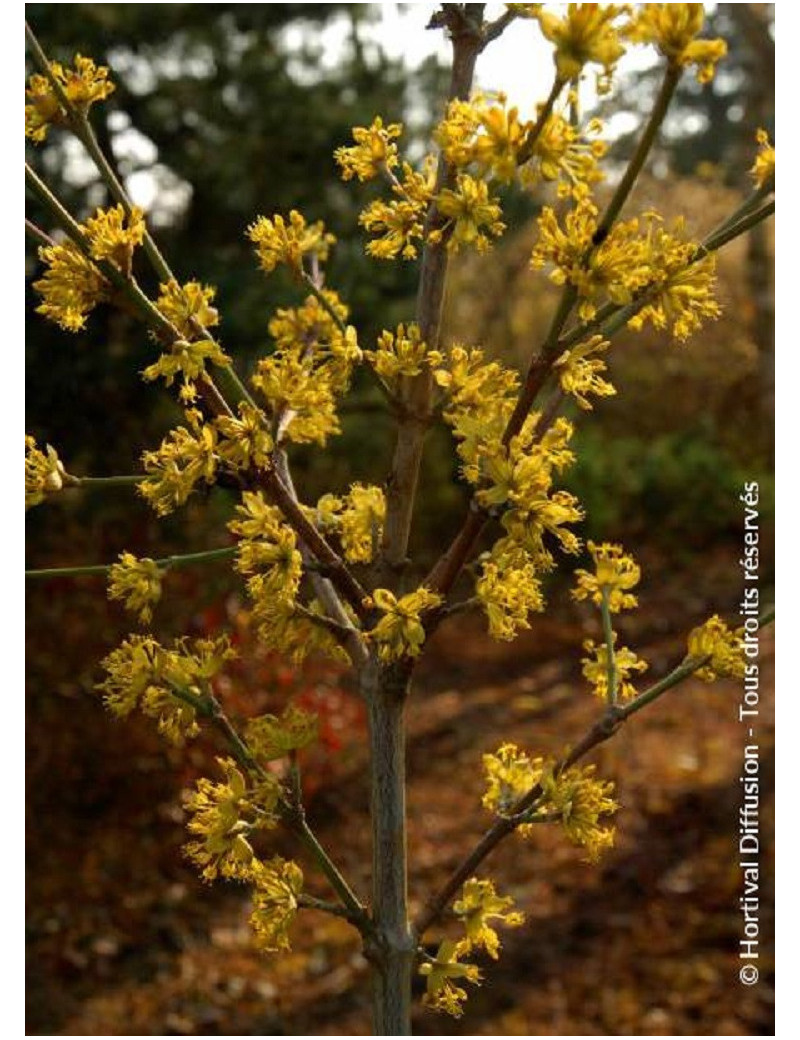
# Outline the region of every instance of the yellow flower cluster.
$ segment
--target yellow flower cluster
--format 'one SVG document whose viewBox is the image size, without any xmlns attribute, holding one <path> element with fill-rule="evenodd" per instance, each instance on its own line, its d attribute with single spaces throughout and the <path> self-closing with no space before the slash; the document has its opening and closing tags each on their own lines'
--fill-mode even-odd
<svg viewBox="0 0 800 1040">
<path fill-rule="evenodd" d="M 216 429 L 211 425 L 203 422 L 199 413 L 193 410 L 187 410 L 186 415 L 188 427 L 180 426 L 170 432 L 156 451 L 146 451 L 142 457 L 143 466 L 149 477 L 137 486 L 137 490 L 160 516 L 168 515 L 185 502 L 196 486 L 201 482 L 211 485 L 215 482 L 219 461 L 217 452 L 218 436 Z"/>
<path fill-rule="evenodd" d="M 272 435 L 265 425 L 263 414 L 254 406 L 243 400 L 237 405 L 238 417 L 225 415 L 220 416 L 214 420 L 214 427 L 221 436 L 217 444 L 218 457 L 233 470 L 246 470 L 254 467 L 258 469 L 268 469 L 271 463 L 271 456 L 274 446 Z"/>
<path fill-rule="evenodd" d="M 108 299 L 111 287 L 102 274 L 71 240 L 63 243 L 40 247 L 38 253 L 46 268 L 44 275 L 32 285 L 42 295 L 42 301 L 36 311 L 68 331 L 77 332 L 85 326 L 86 317 L 97 304 Z M 108 210 L 99 210 L 81 229 L 87 238 L 92 260 L 108 260 L 125 274 L 129 274 L 134 248 L 143 241 L 145 228 L 142 211 L 134 207 L 128 215 L 120 204 Z"/>
<path fill-rule="evenodd" d="M 142 376 L 145 381 L 153 381 L 160 377 L 164 379 L 166 385 L 171 386 L 177 377 L 181 376 L 183 381 L 180 392 L 181 401 L 188 406 L 197 398 L 196 382 L 205 374 L 207 363 L 227 368 L 231 363 L 231 359 L 224 353 L 219 344 L 212 340 L 198 339 L 193 341 L 180 339 L 173 342 L 168 353 L 162 354 L 157 361 L 150 365 L 143 371 Z"/>
<path fill-rule="evenodd" d="M 721 309 L 714 295 L 716 283 L 716 255 L 710 254 L 697 261 L 701 247 L 683 237 L 684 226 L 682 219 L 676 220 L 672 233 L 666 230 L 657 214 L 648 213 L 643 245 L 645 261 L 651 271 L 646 294 L 647 303 L 628 321 L 628 327 L 638 331 L 648 320 L 658 329 L 670 327 L 675 340 L 683 341 L 700 328 L 705 319 L 715 320 L 721 315 Z"/>
<path fill-rule="evenodd" d="M 573 126 L 560 114 L 551 114 L 534 138 L 534 121 L 521 122 L 516 108 L 508 109 L 505 94 L 492 96 L 477 92 L 469 101 L 458 99 L 451 100 L 444 118 L 433 134 L 448 163 L 461 171 L 474 164 L 480 177 L 507 183 L 518 177 L 523 185 L 533 185 L 540 179 L 560 182 L 559 194 L 586 194 L 590 185 L 602 179 L 597 160 L 606 152 L 606 145 L 600 140 L 589 141 L 586 135 L 598 133 L 603 127 L 599 120 L 593 118 L 583 131 Z"/>
<path fill-rule="evenodd" d="M 216 288 L 209 286 L 204 286 L 194 280 L 181 285 L 174 279 L 160 285 L 160 294 L 156 301 L 156 305 L 161 314 L 174 325 L 180 336 L 187 339 L 194 339 L 200 329 L 208 329 L 219 324 L 219 313 L 212 303 L 216 294 Z"/>
<path fill-rule="evenodd" d="M 114 84 L 108 79 L 109 71 L 107 67 L 95 65 L 94 61 L 79 54 L 75 58 L 73 68 L 66 68 L 57 62 L 50 62 L 50 73 L 62 88 L 67 99 L 83 116 L 87 113 L 92 104 L 109 96 L 115 89 Z M 25 135 L 37 143 L 45 139 L 49 126 L 69 123 L 69 115 L 63 107 L 49 78 L 42 75 L 31 75 L 26 93 L 25 118 Z"/>
<path fill-rule="evenodd" d="M 334 158 L 341 168 L 342 180 L 350 180 L 355 176 L 362 182 L 373 178 L 394 168 L 398 165 L 397 145 L 392 142 L 401 136 L 403 129 L 402 124 L 391 124 L 384 126 L 382 118 L 378 115 L 369 128 L 357 127 L 353 129 L 354 146 L 337 148 L 334 153 Z"/>
<path fill-rule="evenodd" d="M 613 845 L 614 830 L 601 822 L 601 817 L 615 813 L 618 806 L 612 799 L 613 783 L 595 780 L 593 766 L 557 771 L 554 762 L 531 757 L 513 744 L 503 744 L 495 754 L 484 755 L 483 760 L 487 781 L 487 789 L 483 799 L 484 806 L 505 817 L 512 815 L 519 800 L 537 786 L 541 786 L 541 794 L 529 811 L 531 823 L 524 823 L 517 828 L 522 837 L 530 836 L 534 823 L 558 820 L 570 842 L 585 849 L 589 860 L 596 861 L 602 850 Z"/>
<path fill-rule="evenodd" d="M 253 906 L 250 922 L 254 930 L 257 947 L 266 952 L 279 952 L 289 949 L 288 930 L 294 920 L 303 886 L 303 876 L 301 868 L 294 861 L 286 861 L 277 856 L 268 861 L 256 861 L 251 871 L 250 879 L 254 885 Z"/>
<path fill-rule="evenodd" d="M 255 601 L 257 614 L 266 616 L 280 602 L 295 604 L 302 574 L 302 558 L 297 546 L 297 540 L 294 530 L 284 522 L 280 510 L 265 501 L 262 493 L 244 491 L 241 504 L 236 508 L 237 518 L 229 523 L 228 528 L 241 539 L 237 559 L 237 569 L 248 577 L 247 585 L 249 596 Z"/>
<path fill-rule="evenodd" d="M 447 244 L 449 250 L 455 252 L 463 245 L 475 247 L 478 252 L 486 252 L 490 247 L 490 235 L 496 237 L 503 233 L 506 226 L 500 219 L 501 209 L 497 199 L 490 198 L 487 183 L 462 172 L 457 177 L 455 189 L 443 189 L 436 198 L 438 212 L 448 219 L 444 226 L 429 234 L 428 241 L 440 242 L 446 231 L 450 232 Z"/>
<path fill-rule="evenodd" d="M 541 9 L 533 13 L 539 23 L 542 33 L 555 47 L 554 57 L 557 77 L 563 84 L 578 78 L 587 64 L 601 65 L 602 72 L 598 77 L 598 93 L 604 93 L 608 91 L 616 63 L 625 51 L 617 22 L 620 16 L 629 10 L 629 5 L 586 3 L 582 4 L 570 3 L 563 17 Z"/>
<path fill-rule="evenodd" d="M 606 644 L 596 644 L 588 639 L 584 644 L 584 649 L 590 656 L 582 659 L 584 677 L 593 685 L 596 696 L 605 703 L 608 699 L 609 692 L 608 683 L 608 656 Z M 648 667 L 647 663 L 641 660 L 627 647 L 614 648 L 614 659 L 617 681 L 617 693 L 619 700 L 632 700 L 638 693 L 629 678 L 632 672 L 644 672 Z M 616 644 L 616 633 L 613 633 L 613 640 Z"/>
<path fill-rule="evenodd" d="M 509 538 L 497 542 L 491 551 L 481 563 L 481 572 L 475 586 L 475 593 L 487 616 L 490 634 L 494 639 L 510 641 L 514 639 L 520 629 L 530 627 L 528 619 L 531 612 L 541 612 L 544 608 L 544 601 L 533 563 L 524 551 L 513 546 Z"/>
<path fill-rule="evenodd" d="M 315 741 L 318 735 L 318 719 L 316 715 L 305 711 L 293 705 L 289 705 L 279 718 L 270 714 L 254 718 L 248 721 L 246 729 L 246 740 L 256 757 L 266 762 L 286 757 L 290 752 L 302 749 Z"/>
<path fill-rule="evenodd" d="M 481 979 L 480 971 L 477 966 L 460 962 L 458 945 L 450 940 L 443 940 L 434 959 L 425 961 L 419 966 L 419 974 L 426 978 L 426 992 L 422 1002 L 432 1010 L 445 1012 L 456 1018 L 460 1017 L 463 1012 L 462 1004 L 467 998 L 467 992 L 453 980 L 462 979 L 474 984 L 479 984 Z"/>
<path fill-rule="evenodd" d="M 429 351 L 427 345 L 421 338 L 419 326 L 415 323 L 411 323 L 407 326 L 399 324 L 395 333 L 384 330 L 379 336 L 376 351 L 365 351 L 365 356 L 374 369 L 393 389 L 398 389 L 399 379 L 419 375 L 425 368 L 441 363 L 442 355 L 437 351 Z"/>
<path fill-rule="evenodd" d="M 458 442 L 458 452 L 463 464 L 462 470 L 466 479 L 474 485 L 481 479 L 480 459 L 486 445 L 495 445 L 499 442 L 514 405 L 519 385 L 518 374 L 495 361 L 485 362 L 483 351 L 477 348 L 465 348 L 455 343 L 442 359 L 441 366 L 434 369 L 434 381 L 447 394 L 443 416 L 451 427 Z"/>
<path fill-rule="evenodd" d="M 39 258 L 47 265 L 43 277 L 33 283 L 33 287 L 42 297 L 42 302 L 36 309 L 37 313 L 54 322 L 66 331 L 77 332 L 85 327 L 87 316 L 96 305 L 108 298 L 109 284 L 97 269 L 71 240 L 51 246 L 41 246 L 38 251 Z"/>
<path fill-rule="evenodd" d="M 557 773 L 552 763 L 548 765 L 541 764 L 542 799 L 537 803 L 537 812 L 549 818 L 556 813 L 568 839 L 575 845 L 584 849 L 589 862 L 595 863 L 605 850 L 614 845 L 614 827 L 604 824 L 600 818 L 615 814 L 619 804 L 612 799 L 614 783 L 594 779 L 595 767 L 591 765 L 583 768 L 573 767 Z"/>
<path fill-rule="evenodd" d="M 142 244 L 146 230 L 143 211 L 137 207 L 132 207 L 128 212 L 120 203 L 107 210 L 98 210 L 95 216 L 88 219 L 84 229 L 89 241 L 92 260 L 107 260 L 124 273 L 130 273 L 134 248 Z"/>
<path fill-rule="evenodd" d="M 284 522 L 279 510 L 266 502 L 260 492 L 243 492 L 241 504 L 237 508 L 237 518 L 229 523 L 229 529 L 241 539 L 236 568 L 247 577 L 248 593 L 254 604 L 254 617 L 261 640 L 266 648 L 278 650 L 296 662 L 317 651 L 341 660 L 344 652 L 329 632 L 313 618 L 325 612 L 315 600 L 303 608 L 298 602 L 303 563 L 294 530 Z"/>
<path fill-rule="evenodd" d="M 529 416 L 520 433 L 505 447 L 502 443 L 502 437 L 516 400 L 519 376 L 495 362 L 485 362 L 482 351 L 454 345 L 434 370 L 434 380 L 448 395 L 442 415 L 454 430 L 465 478 L 478 489 L 475 497 L 483 507 L 503 512 L 502 523 L 519 548 L 525 550 L 536 570 L 552 567 L 552 557 L 543 544 L 543 536 L 547 531 L 554 536 L 566 552 L 577 552 L 580 542 L 564 525 L 578 521 L 583 515 L 574 496 L 566 492 L 552 490 L 553 474 L 562 470 L 575 459 L 568 446 L 572 433 L 572 424 L 560 417 L 540 439 L 535 434 L 539 414 Z"/>
<path fill-rule="evenodd" d="M 498 896 L 491 880 L 480 880 L 473 877 L 464 883 L 460 899 L 454 902 L 453 907 L 454 912 L 461 920 L 465 928 L 466 936 L 457 946 L 458 954 L 467 953 L 474 949 L 484 949 L 494 960 L 498 958 L 500 945 L 497 933 L 489 922 L 498 921 L 509 927 L 518 927 L 525 923 L 524 914 L 513 911 L 514 902 L 512 898 Z"/>
<path fill-rule="evenodd" d="M 425 631 L 421 616 L 423 612 L 441 605 L 443 597 L 423 587 L 398 599 L 391 591 L 384 589 L 375 589 L 372 596 L 376 606 L 384 615 L 366 636 L 377 645 L 380 659 L 385 662 L 393 662 L 405 656 L 416 657 L 420 655 L 425 639 Z"/>
<path fill-rule="evenodd" d="M 723 39 L 696 40 L 704 25 L 704 5 L 700 3 L 689 4 L 675 3 L 647 3 L 639 6 L 625 32 L 628 38 L 636 42 L 655 45 L 671 64 L 682 67 L 696 66 L 696 79 L 700 84 L 709 82 L 713 78 L 716 65 L 727 53 L 726 43 Z"/>
<path fill-rule="evenodd" d="M 260 267 L 269 274 L 279 265 L 284 265 L 297 277 L 302 276 L 304 258 L 312 253 L 321 261 L 327 259 L 329 248 L 335 241 L 335 237 L 326 231 L 321 220 L 310 225 L 298 211 L 293 210 L 289 214 L 288 224 L 281 214 L 268 218 L 261 215 L 247 230 L 248 237 L 255 245 Z"/>
<path fill-rule="evenodd" d="M 743 678 L 745 674 L 745 659 L 743 637 L 743 629 L 731 630 L 728 626 L 718 615 L 714 615 L 702 625 L 692 630 L 688 638 L 688 656 L 697 659 L 710 659 L 696 673 L 697 677 L 707 682 L 712 682 L 719 678 Z"/>
<path fill-rule="evenodd" d="M 359 222 L 370 234 L 377 236 L 367 243 L 366 252 L 377 259 L 389 260 L 400 256 L 404 259 L 415 259 L 418 254 L 418 248 L 423 238 L 426 212 L 433 197 L 435 182 L 435 163 L 430 155 L 425 161 L 421 171 L 416 173 L 406 161 L 401 164 L 402 179 L 391 178 L 392 193 L 398 197 L 389 201 L 378 199 L 371 202 L 360 215 Z"/>
<path fill-rule="evenodd" d="M 471 100 L 455 99 L 449 103 L 445 116 L 434 132 L 434 138 L 448 163 L 452 166 L 462 169 L 472 164 L 476 164 L 482 177 L 489 177 L 507 183 L 514 179 L 533 124 L 520 121 L 517 107 L 507 109 L 505 94 L 497 94 L 495 99 L 478 92 Z"/>
<path fill-rule="evenodd" d="M 553 367 L 562 391 L 566 394 L 573 396 L 579 407 L 585 410 L 591 410 L 593 406 L 588 395 L 603 397 L 615 395 L 617 390 L 611 383 L 601 377 L 601 373 L 606 371 L 606 362 L 600 358 L 590 356 L 608 350 L 610 343 L 598 335 L 567 350 L 554 362 Z"/>
<path fill-rule="evenodd" d="M 343 326 L 348 310 L 334 291 L 324 290 L 323 295 L 330 311 L 315 297 L 309 297 L 299 308 L 279 309 L 268 327 L 277 343 L 276 352 L 259 362 L 251 382 L 263 397 L 278 441 L 289 440 L 296 443 L 325 443 L 329 436 L 338 433 L 340 428 L 336 412 L 336 397 L 347 390 L 353 367 L 362 357 L 354 327 Z M 333 315 L 341 320 L 341 327 Z"/>
<path fill-rule="evenodd" d="M 588 135 L 602 132 L 602 122 L 598 119 L 591 119 L 584 130 L 575 127 L 561 115 L 555 113 L 549 117 L 533 142 L 531 159 L 520 168 L 520 180 L 525 185 L 535 184 L 539 178 L 548 181 L 559 181 L 558 194 L 563 197 L 570 195 L 578 198 L 587 196 L 592 185 L 602 180 L 604 176 L 597 163 L 607 152 L 607 144 L 599 139 L 589 140 Z"/>
<path fill-rule="evenodd" d="M 39 504 L 49 495 L 59 492 L 64 486 L 66 471 L 55 449 L 48 444 L 45 453 L 37 448 L 35 439 L 29 435 L 25 436 L 25 510 Z"/>
<path fill-rule="evenodd" d="M 543 437 L 536 439 L 535 429 L 539 416 L 534 412 L 526 421 L 520 434 L 512 438 L 507 448 L 497 444 L 486 448 L 480 460 L 482 472 L 487 486 L 480 486 L 475 497 L 484 508 L 502 510 L 502 524 L 513 540 L 527 552 L 537 570 L 549 570 L 553 565 L 553 560 L 543 541 L 545 534 L 550 534 L 566 553 L 578 553 L 581 544 L 576 535 L 565 526 L 583 519 L 583 512 L 574 496 L 567 491 L 552 491 L 554 472 L 559 472 L 573 461 L 574 457 L 568 446 L 573 430 L 571 423 L 563 417 L 557 419 Z"/>
<path fill-rule="evenodd" d="M 224 781 L 216 783 L 206 778 L 198 779 L 195 790 L 183 794 L 184 809 L 193 816 L 187 824 L 188 831 L 199 838 L 186 844 L 184 850 L 191 861 L 201 868 L 202 877 L 209 882 L 219 876 L 234 878 L 246 875 L 254 860 L 254 852 L 248 839 L 251 832 L 275 826 L 278 818 L 276 810 L 281 796 L 280 782 L 275 778 L 267 775 L 255 786 L 249 786 L 245 777 L 232 760 L 217 758 L 225 777 Z"/>
<path fill-rule="evenodd" d="M 317 504 L 316 517 L 320 527 L 326 533 L 334 533 L 339 537 L 347 561 L 353 563 L 371 563 L 381 539 L 386 512 L 386 502 L 383 490 L 375 486 L 365 486 L 357 483 L 352 485 L 347 495 L 342 497 L 326 493 Z"/>
<path fill-rule="evenodd" d="M 126 717 L 138 707 L 146 716 L 157 719 L 159 731 L 176 744 L 199 733 L 196 704 L 202 699 L 206 685 L 220 670 L 226 661 L 235 656 L 227 638 L 195 640 L 192 648 L 186 639 L 177 640 L 172 649 L 166 649 L 151 637 L 133 635 L 103 660 L 102 665 L 108 676 L 97 688 L 103 692 L 106 705 L 117 716 Z"/>
<path fill-rule="evenodd" d="M 614 613 L 637 606 L 638 602 L 635 595 L 629 591 L 640 582 L 641 570 L 632 557 L 624 553 L 621 546 L 608 543 L 596 544 L 590 540 L 587 545 L 596 569 L 593 574 L 583 569 L 575 570 L 577 585 L 572 591 L 573 598 L 578 601 L 589 598 L 598 606 L 602 605 L 605 596 L 610 612 Z"/>
<path fill-rule="evenodd" d="M 513 813 L 516 803 L 536 785 L 540 775 L 529 756 L 511 743 L 505 743 L 495 753 L 483 755 L 483 764 L 487 782 L 487 789 L 482 800 L 482 805 L 501 816 L 509 816 Z"/>
<path fill-rule="evenodd" d="M 755 136 L 759 147 L 754 164 L 750 172 L 757 187 L 774 190 L 775 182 L 775 147 L 771 144 L 766 130 L 760 128 Z"/>
<path fill-rule="evenodd" d="M 616 223 L 601 243 L 596 246 L 595 239 L 599 217 L 597 208 L 588 197 L 581 197 L 564 218 L 563 230 L 552 207 L 545 207 L 538 220 L 539 238 L 531 257 L 532 268 L 554 267 L 549 278 L 557 285 L 569 284 L 577 290 L 579 297 L 578 313 L 583 320 L 592 320 L 599 302 L 607 299 L 618 305 L 630 303 L 635 293 L 646 285 L 651 277 L 651 270 L 645 260 L 637 219 Z"/>
<path fill-rule="evenodd" d="M 122 601 L 127 609 L 138 614 L 139 620 L 145 624 L 151 620 L 153 605 L 159 601 L 161 596 L 161 572 L 159 566 L 150 558 L 137 559 L 131 552 L 121 552 L 119 562 L 110 567 L 108 595 L 110 599 Z"/>
</svg>

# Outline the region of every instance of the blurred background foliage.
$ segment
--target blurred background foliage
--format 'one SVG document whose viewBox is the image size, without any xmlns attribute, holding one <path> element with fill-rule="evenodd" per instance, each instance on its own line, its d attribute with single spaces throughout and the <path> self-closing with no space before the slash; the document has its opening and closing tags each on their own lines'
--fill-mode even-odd
<svg viewBox="0 0 800 1040">
<path fill-rule="evenodd" d="M 375 4 L 27 4 L 27 18 L 51 57 L 69 62 L 77 51 L 111 66 L 116 92 L 91 112 L 97 135 L 128 185 L 152 193 L 150 212 L 157 239 L 179 278 L 217 285 L 223 345 L 244 375 L 270 347 L 266 326 L 275 308 L 300 301 L 295 285 L 258 272 L 244 230 L 257 215 L 299 209 L 310 219 L 324 219 L 338 239 L 327 279 L 349 305 L 364 348 L 379 332 L 413 316 L 417 264 L 371 262 L 356 221 L 372 190 L 340 181 L 331 153 L 378 112 L 391 122 L 415 113 L 406 139 L 417 154 L 440 112 L 447 73 L 432 59 L 412 73 L 363 36 L 364 24 L 381 16 Z M 592 414 L 577 414 L 576 464 L 564 481 L 587 507 L 583 536 L 623 541 L 635 552 L 695 569 L 719 546 L 734 561 L 742 538 L 739 492 L 745 479 L 761 482 L 765 582 L 771 566 L 774 328 L 771 226 L 764 226 L 720 254 L 719 273 L 724 316 L 683 346 L 651 332 L 621 335 L 611 351 L 610 368 L 619 396 L 600 401 Z M 112 730 L 91 691 L 100 658 L 128 631 L 128 622 L 95 579 L 61 580 L 28 589 L 29 825 L 33 1029 L 54 1030 L 90 982 L 81 974 L 117 956 L 96 947 L 96 920 L 64 946 L 73 877 L 78 875 L 97 914 L 114 887 L 144 884 L 103 826 L 111 816 L 129 813 L 154 870 L 179 887 L 195 883 L 176 857 L 181 825 L 174 808 L 180 785 L 208 765 L 208 749 L 181 756 L 164 748 L 145 725 Z M 161 388 L 138 377 L 155 352 L 144 331 L 125 316 L 100 307 L 79 337 L 62 332 L 33 315 L 38 261 L 31 245 L 27 253 L 27 431 L 56 446 L 72 472 L 96 475 L 135 472 L 143 449 L 155 447 L 180 414 Z M 654 206 L 668 219 L 683 213 L 698 238 L 716 225 L 747 191 L 757 126 L 773 131 L 774 82 L 772 4 L 720 4 L 711 16 L 710 32 L 725 36 L 731 52 L 712 85 L 700 89 L 689 76 L 629 212 Z M 128 491 L 68 493 L 28 515 L 28 567 L 113 561 L 122 548 L 152 556 L 212 547 L 227 540 L 224 524 L 235 503 L 227 492 L 215 490 L 161 523 Z M 546 280 L 528 269 L 535 214 L 549 197 L 515 194 L 504 200 L 511 231 L 487 257 L 459 256 L 447 290 L 446 337 L 477 346 L 522 369 L 548 324 L 555 294 Z M 388 471 L 393 429 L 371 387 L 359 379 L 342 407 L 343 433 L 325 450 L 303 448 L 294 457 L 298 483 L 308 500 L 357 480 L 381 483 Z M 159 634 L 202 633 L 226 621 L 242 626 L 234 577 L 224 563 L 170 575 Z M 423 567 L 458 525 L 465 502 L 446 429 L 435 428 L 429 441 L 413 547 Z M 53 131 L 44 146 L 29 149 L 29 159 L 79 219 L 110 200 L 73 141 Z M 340 689 L 337 673 L 298 673 L 288 682 L 282 662 L 254 656 L 229 691 L 232 699 L 255 684 L 263 711 L 290 693 L 313 698 L 320 689 Z M 656 86 L 652 70 L 626 74 L 611 97 L 614 164 L 624 163 Z M 158 912 L 132 895 L 118 910 L 117 931 L 155 927 L 147 942 L 159 949 Z M 323 54 L 315 40 L 334 21 L 342 26 L 339 54 Z M 356 728 L 351 703 L 325 726 Z M 49 231 L 47 217 L 31 202 L 30 217 Z M 151 820 L 153 800 L 173 809 Z M 159 912 L 169 910 L 169 885 Z"/>
</svg>

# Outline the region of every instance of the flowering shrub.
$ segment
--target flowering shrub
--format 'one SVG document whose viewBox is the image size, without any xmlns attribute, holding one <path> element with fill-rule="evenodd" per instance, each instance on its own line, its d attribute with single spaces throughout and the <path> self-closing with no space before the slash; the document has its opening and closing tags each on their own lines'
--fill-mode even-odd
<svg viewBox="0 0 800 1040">
<path fill-rule="evenodd" d="M 336 241 L 323 225 L 299 213 L 256 215 L 246 232 L 265 277 L 282 267 L 297 285 L 297 305 L 278 310 L 268 326 L 275 346 L 244 383 L 234 368 L 235 348 L 219 343 L 215 288 L 175 276 L 97 144 L 88 115 L 114 89 L 108 70 L 79 55 L 71 69 L 49 61 L 31 32 L 28 40 L 39 71 L 28 83 L 25 133 L 37 143 L 55 126 L 76 135 L 97 165 L 116 203 L 78 224 L 30 167 L 26 183 L 65 235 L 58 243 L 29 224 L 40 245 L 39 314 L 78 334 L 98 305 L 120 306 L 139 317 L 156 347 L 143 379 L 162 382 L 183 406 L 184 421 L 142 457 L 142 472 L 129 480 L 160 517 L 174 513 L 196 492 L 219 485 L 235 490 L 239 502 L 227 527 L 235 546 L 161 560 L 139 559 L 126 550 L 108 567 L 109 593 L 147 627 L 169 589 L 169 568 L 224 555 L 244 579 L 259 647 L 301 662 L 316 654 L 351 670 L 367 714 L 372 784 L 373 890 L 369 902 L 352 887 L 305 820 L 301 765 L 326 728 L 308 695 L 240 724 L 225 711 L 218 685 L 237 657 L 228 634 L 164 644 L 150 632 L 136 632 L 106 657 L 100 691 L 109 710 L 122 717 L 140 711 L 177 745 L 194 738 L 205 725 L 216 731 L 225 747 L 216 778 L 201 778 L 185 798 L 190 838 L 185 852 L 206 879 L 226 878 L 250 890 L 255 942 L 268 953 L 287 949 L 295 916 L 309 907 L 343 917 L 359 931 L 376 979 L 375 1033 L 408 1034 L 412 973 L 425 978 L 427 1006 L 457 1015 L 481 971 L 471 960 L 479 950 L 499 957 L 498 926 L 518 927 L 524 915 L 478 871 L 489 852 L 512 832 L 534 839 L 537 825 L 554 825 L 593 863 L 614 843 L 615 791 L 580 760 L 644 707 L 691 674 L 707 681 L 745 675 L 741 634 L 717 615 L 689 634 L 685 659 L 641 693 L 635 685 L 649 664 L 618 642 L 613 616 L 637 606 L 638 563 L 617 543 L 587 543 L 591 567 L 576 569 L 573 596 L 596 607 L 598 638 L 584 643 L 583 676 L 604 707 L 591 731 L 559 759 L 544 759 L 507 741 L 484 757 L 485 806 L 495 822 L 412 923 L 408 912 L 403 713 L 417 662 L 441 620 L 458 610 L 480 609 L 494 639 L 511 640 L 547 608 L 540 578 L 582 552 L 574 526 L 584 515 L 580 502 L 558 484 L 573 460 L 571 420 L 558 412 L 572 399 L 583 412 L 618 390 L 606 376 L 614 333 L 650 324 L 681 344 L 720 313 L 715 284 L 716 251 L 773 213 L 775 153 L 765 134 L 759 132 L 750 197 L 701 241 L 651 211 L 619 219 L 685 71 L 708 83 L 726 50 L 724 41 L 703 38 L 703 4 L 569 5 L 554 14 L 539 4 L 510 4 L 495 22 L 483 21 L 483 5 L 447 4 L 433 18 L 453 39 L 452 92 L 434 135 L 435 150 L 414 166 L 402 153 L 403 126 L 378 116 L 334 152 L 344 182 L 382 181 L 386 191 L 361 213 L 368 254 L 378 262 L 421 262 L 417 314 L 365 345 L 323 267 Z M 459 250 L 486 252 L 506 230 L 498 190 L 510 183 L 552 189 L 552 204 L 542 208 L 530 265 L 562 289 L 549 331 L 522 377 L 472 345 L 443 342 L 440 326 L 448 259 Z M 358 368 L 375 382 L 397 422 L 396 449 L 384 487 L 353 480 L 348 489 L 305 503 L 294 488 L 289 458 L 293 444 L 325 446 L 340 431 L 338 409 Z M 601 92 L 611 91 L 615 66 L 628 46 L 655 46 L 664 66 L 662 85 L 633 156 L 613 190 L 603 195 L 603 125 L 580 112 L 581 87 L 591 71 Z M 407 554 L 425 431 L 436 420 L 448 426 L 470 506 L 461 528 L 428 575 L 421 576 Z M 532 120 L 523 120 L 502 95 L 471 92 L 477 55 L 516 21 L 533 20 L 553 46 L 553 86 Z M 26 438 L 26 507 L 93 479 L 70 474 L 55 449 Z M 298 836 L 309 857 L 304 867 L 269 853 L 269 833 L 280 826 Z M 147 295 L 132 272 L 137 252 L 143 251 L 160 282 L 158 293 Z M 448 913 L 462 937 L 427 949 L 425 934 Z M 320 871 L 331 888 L 327 902 L 304 894 L 304 872 Z M 465 597 L 456 582 L 465 571 L 473 587 Z M 490 529 L 494 536 L 482 552 L 479 539 Z"/>
</svg>

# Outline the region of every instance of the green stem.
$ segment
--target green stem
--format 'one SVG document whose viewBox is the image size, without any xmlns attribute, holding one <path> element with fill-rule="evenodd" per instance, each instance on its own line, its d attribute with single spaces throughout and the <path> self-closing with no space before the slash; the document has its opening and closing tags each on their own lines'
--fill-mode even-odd
<svg viewBox="0 0 800 1040">
<path fill-rule="evenodd" d="M 164 569 L 232 557 L 238 549 L 234 546 L 188 554 L 175 555 L 154 560 L 157 566 Z M 105 564 L 103 565 L 89 565 L 32 570 L 26 570 L 25 574 L 26 578 L 49 578 L 107 574 L 115 564 Z"/>
<path fill-rule="evenodd" d="M 595 232 L 594 241 L 599 243 L 607 235 L 629 196 L 652 148 L 664 119 L 683 71 L 681 66 L 669 64 L 649 119 L 626 170 L 615 191 Z"/>
<path fill-rule="evenodd" d="M 79 487 L 96 488 L 122 486 L 131 486 L 140 484 L 147 479 L 145 474 L 133 475 L 121 475 L 98 477 L 89 476 L 77 477 L 72 476 L 74 483 L 66 486 Z"/>
<path fill-rule="evenodd" d="M 611 621 L 611 615 L 607 588 L 603 587 L 601 593 L 601 601 L 600 605 L 607 660 L 607 700 L 610 705 L 616 705 L 618 697 L 618 675 L 614 645 L 615 639 Z"/>
<path fill-rule="evenodd" d="M 554 105 L 567 82 L 556 75 L 547 99 L 539 112 L 535 123 L 525 141 L 517 156 L 517 165 L 521 166 L 532 157 L 535 144 L 542 132 L 552 112 Z"/>
</svg>

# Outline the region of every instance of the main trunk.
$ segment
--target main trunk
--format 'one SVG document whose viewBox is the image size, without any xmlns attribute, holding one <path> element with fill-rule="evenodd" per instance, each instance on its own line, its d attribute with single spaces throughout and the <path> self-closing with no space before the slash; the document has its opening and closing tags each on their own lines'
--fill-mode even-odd
<svg viewBox="0 0 800 1040">
<path fill-rule="evenodd" d="M 407 681 L 395 681 L 374 661 L 370 661 L 362 678 L 368 707 L 371 762 L 371 810 L 373 845 L 373 915 L 377 940 L 369 952 L 373 970 L 373 1026 L 375 1035 L 410 1035 L 411 980 L 415 953 L 415 945 L 408 918 L 405 788 L 405 741 L 404 712 L 407 690 Z"/>
</svg>

